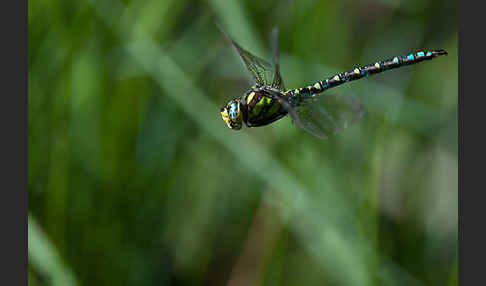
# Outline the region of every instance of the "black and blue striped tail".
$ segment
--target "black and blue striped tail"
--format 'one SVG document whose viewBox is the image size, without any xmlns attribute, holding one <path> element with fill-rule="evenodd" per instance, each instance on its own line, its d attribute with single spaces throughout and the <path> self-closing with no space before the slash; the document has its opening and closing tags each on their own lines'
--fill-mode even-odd
<svg viewBox="0 0 486 286">
<path fill-rule="evenodd" d="M 349 81 L 353 81 L 370 75 L 379 73 L 388 70 L 421 62 L 425 60 L 429 60 L 439 56 L 449 54 L 444 50 L 436 50 L 434 51 L 420 51 L 403 56 L 399 56 L 362 67 L 358 67 L 352 70 L 343 73 L 337 74 L 327 79 L 318 82 L 308 87 L 290 90 L 291 95 L 310 95 L 322 92 L 330 88 L 335 87 Z"/>
</svg>

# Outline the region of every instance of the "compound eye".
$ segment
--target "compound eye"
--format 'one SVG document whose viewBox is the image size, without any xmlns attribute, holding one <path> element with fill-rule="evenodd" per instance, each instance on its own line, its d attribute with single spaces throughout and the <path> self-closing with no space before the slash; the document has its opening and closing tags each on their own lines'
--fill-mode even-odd
<svg viewBox="0 0 486 286">
<path fill-rule="evenodd" d="M 235 117 L 237 116 L 237 105 L 236 103 L 232 103 L 230 107 L 229 113 L 230 117 L 234 118 Z"/>
</svg>

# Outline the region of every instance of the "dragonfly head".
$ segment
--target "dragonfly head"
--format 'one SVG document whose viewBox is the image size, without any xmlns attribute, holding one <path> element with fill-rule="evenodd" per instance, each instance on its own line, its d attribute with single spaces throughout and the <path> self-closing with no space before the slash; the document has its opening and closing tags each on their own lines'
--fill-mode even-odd
<svg viewBox="0 0 486 286">
<path fill-rule="evenodd" d="M 241 102 L 238 100 L 231 100 L 226 106 L 221 108 L 220 113 L 221 111 L 221 116 L 223 120 L 227 125 L 230 129 L 239 130 L 242 128 L 243 117 L 242 106 Z"/>
</svg>

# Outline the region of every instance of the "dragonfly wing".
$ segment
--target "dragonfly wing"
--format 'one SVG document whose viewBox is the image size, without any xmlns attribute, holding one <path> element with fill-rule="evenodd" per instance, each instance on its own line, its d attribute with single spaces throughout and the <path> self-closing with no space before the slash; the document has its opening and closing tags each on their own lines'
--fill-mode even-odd
<svg viewBox="0 0 486 286">
<path fill-rule="evenodd" d="M 348 127 L 359 120 L 364 115 L 364 108 L 356 97 L 343 95 L 324 94 L 319 96 L 303 98 L 297 107 L 292 107 L 296 111 L 289 114 L 294 120 L 299 127 L 316 136 L 323 139 L 327 138 Z"/>
<path fill-rule="evenodd" d="M 274 74 L 272 83 L 271 87 L 275 88 L 281 91 L 284 91 L 285 89 L 284 83 L 280 73 L 279 60 L 278 38 L 278 30 L 279 29 L 275 28 L 272 31 L 272 39 L 271 37 L 272 45 L 273 56 L 274 70 Z"/>
<path fill-rule="evenodd" d="M 257 83 L 264 86 L 271 86 L 273 81 L 274 72 L 274 68 L 271 64 L 264 60 L 254 55 L 247 51 L 243 48 L 231 38 L 219 24 L 216 24 L 220 30 L 229 41 L 238 53 L 247 70 L 249 71 Z"/>
</svg>

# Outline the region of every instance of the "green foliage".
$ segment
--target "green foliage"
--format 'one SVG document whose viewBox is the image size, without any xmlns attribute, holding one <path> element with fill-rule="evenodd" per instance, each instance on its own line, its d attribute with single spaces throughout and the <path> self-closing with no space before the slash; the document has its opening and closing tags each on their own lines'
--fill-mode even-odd
<svg viewBox="0 0 486 286">
<path fill-rule="evenodd" d="M 452 1 L 314 1 L 186 1 L 176 0 L 154 1 L 54 1 L 29 1 L 29 249 L 29 284 L 37 285 L 455 285 L 457 281 L 457 32 L 456 3 Z M 242 94 L 252 83 L 236 55 L 213 23 L 218 20 L 243 47 L 262 57 L 268 57 L 270 30 L 279 26 L 282 75 L 288 88 L 300 87 L 356 66 L 421 49 L 447 49 L 449 56 L 381 74 L 338 87 L 329 92 L 358 95 L 367 111 L 361 122 L 328 140 L 320 140 L 297 128 L 288 118 L 265 127 L 230 131 L 219 117 L 219 108 L 229 100 Z"/>
</svg>

